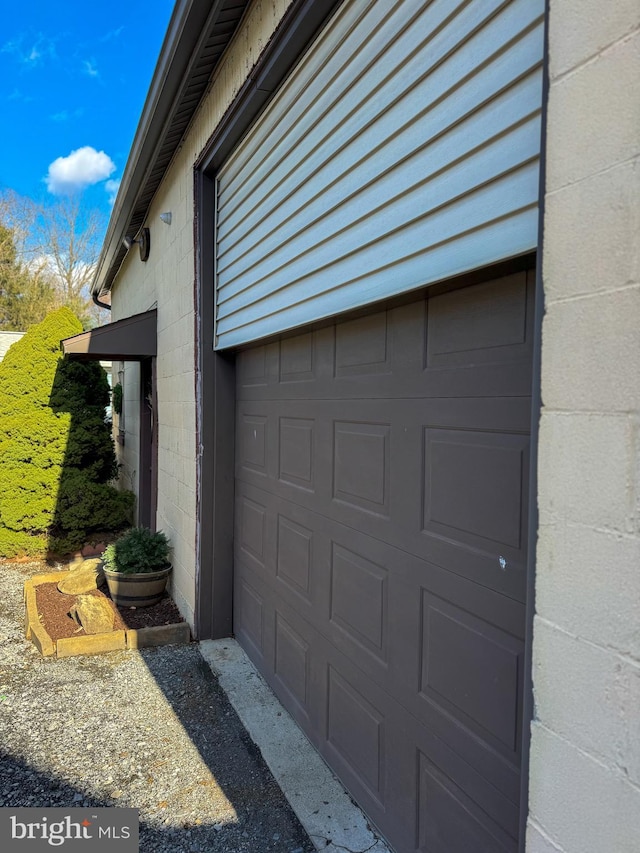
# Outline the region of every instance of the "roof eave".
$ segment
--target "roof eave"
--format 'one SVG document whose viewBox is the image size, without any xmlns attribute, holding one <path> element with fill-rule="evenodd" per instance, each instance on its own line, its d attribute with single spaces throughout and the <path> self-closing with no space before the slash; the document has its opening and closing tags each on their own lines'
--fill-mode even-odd
<svg viewBox="0 0 640 853">
<path fill-rule="evenodd" d="M 198 80 L 202 79 L 203 64 L 209 79 L 224 49 L 233 36 L 238 23 L 248 4 L 248 0 L 177 0 L 162 47 L 135 135 L 111 216 L 90 291 L 99 297 L 108 292 L 127 252 L 122 242 L 125 236 L 135 237 L 143 223 L 154 194 L 182 138 L 175 139 L 175 130 L 186 129 L 206 90 L 206 85 L 199 84 L 196 90 L 196 103 L 189 77 L 198 61 Z M 219 52 L 208 61 L 201 54 L 217 25 L 226 40 Z M 185 111 L 181 101 L 188 98 L 190 105 L 189 119 L 185 124 Z M 161 155 L 166 163 L 159 178 L 156 167 Z M 182 118 L 179 126 L 176 117 L 179 112 Z M 166 142 L 170 133 L 174 138 L 173 142 Z"/>
</svg>

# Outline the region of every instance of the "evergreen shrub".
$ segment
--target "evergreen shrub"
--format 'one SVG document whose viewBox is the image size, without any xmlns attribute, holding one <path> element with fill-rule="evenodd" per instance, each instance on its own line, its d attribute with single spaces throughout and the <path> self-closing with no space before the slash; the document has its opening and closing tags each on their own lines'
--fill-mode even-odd
<svg viewBox="0 0 640 853">
<path fill-rule="evenodd" d="M 112 403 L 113 411 L 118 415 L 122 415 L 123 405 L 123 389 L 121 383 L 117 383 L 112 390 Z"/>
<path fill-rule="evenodd" d="M 82 331 L 81 323 L 68 308 L 60 308 L 35 325 L 10 348 L 0 365 L 0 556 L 12 557 L 21 553 L 33 556 L 51 552 L 62 554 L 79 548 L 94 531 L 117 531 L 130 524 L 134 501 L 133 493 L 117 490 L 111 483 L 118 471 L 109 427 L 105 419 L 105 409 L 109 401 L 109 388 L 105 372 L 98 362 L 81 362 L 62 357 L 59 341 Z"/>
<path fill-rule="evenodd" d="M 124 574 L 155 572 L 168 566 L 168 559 L 170 548 L 169 542 L 163 531 L 153 531 L 144 527 L 134 527 L 127 531 L 113 543 L 108 545 L 103 556 L 104 565 L 107 570 Z"/>
</svg>

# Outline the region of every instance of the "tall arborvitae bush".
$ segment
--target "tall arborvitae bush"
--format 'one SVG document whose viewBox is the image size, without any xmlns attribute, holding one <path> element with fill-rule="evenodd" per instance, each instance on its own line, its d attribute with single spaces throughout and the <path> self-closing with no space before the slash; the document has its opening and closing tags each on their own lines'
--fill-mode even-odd
<svg viewBox="0 0 640 853">
<path fill-rule="evenodd" d="M 110 427 L 105 420 L 105 409 L 109 401 L 109 390 L 105 370 L 96 362 L 80 362 L 61 357 L 60 340 L 83 331 L 81 324 L 68 308 L 60 308 L 33 327 L 10 348 L 0 366 L 0 556 L 11 557 L 19 554 L 38 555 L 47 552 L 65 553 L 77 549 L 93 532 L 118 530 L 130 524 L 134 499 L 131 493 L 116 490 L 109 482 L 118 474 Z"/>
</svg>

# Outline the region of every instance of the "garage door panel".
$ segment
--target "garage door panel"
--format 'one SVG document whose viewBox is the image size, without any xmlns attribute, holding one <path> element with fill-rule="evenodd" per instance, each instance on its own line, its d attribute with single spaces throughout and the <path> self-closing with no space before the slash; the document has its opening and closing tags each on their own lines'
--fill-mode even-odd
<svg viewBox="0 0 640 853">
<path fill-rule="evenodd" d="M 356 376 L 361 377 L 368 374 L 382 375 L 392 373 L 392 348 L 393 342 L 389 340 L 390 324 L 387 312 L 352 320 L 335 328 L 335 378 Z"/>
<path fill-rule="evenodd" d="M 491 836 L 500 840 L 507 851 L 517 849 L 512 836 L 517 835 L 518 774 L 512 771 L 502 789 L 495 782 L 503 782 L 497 771 L 489 782 L 480 761 L 474 767 L 460 747 L 459 738 L 448 745 L 429 720 L 426 725 L 404 709 L 395 694 L 391 695 L 373 683 L 334 647 L 326 646 L 327 669 L 326 739 L 320 750 L 360 802 L 365 802 L 367 811 L 383 831 L 393 818 L 394 811 L 401 810 L 406 816 L 406 847 L 399 845 L 400 849 L 415 849 L 425 817 L 421 810 L 431 811 L 434 803 L 421 801 L 420 756 L 428 756 L 433 766 Z M 452 827 L 441 825 L 445 838 L 450 836 Z"/>
<path fill-rule="evenodd" d="M 437 295 L 428 300 L 426 367 L 467 366 L 483 362 L 500 362 L 515 361 L 531 357 L 531 287 L 527 287 L 527 277 L 520 273 L 502 279 Z"/>
<path fill-rule="evenodd" d="M 503 434 L 504 438 L 495 440 L 506 447 L 511 443 L 526 445 L 526 423 L 531 411 L 529 398 L 523 397 L 498 398 L 470 397 L 459 399 L 399 398 L 372 399 L 278 400 L 247 403 L 238 421 L 238 451 L 237 460 L 238 476 L 249 478 L 253 472 L 280 479 L 280 471 L 302 480 L 301 486 L 308 489 L 309 463 L 317 454 L 333 455 L 341 442 L 349 442 L 348 434 L 356 435 L 362 425 L 363 443 L 371 448 L 376 444 L 374 427 L 392 427 L 383 444 L 411 431 L 415 432 L 417 444 L 422 444 L 421 430 L 430 428 L 444 430 L 448 427 L 466 432 Z M 325 450 L 325 438 L 331 437 L 329 450 Z M 324 431 L 319 441 L 315 434 L 316 429 Z M 510 439 L 510 435 L 520 435 L 520 439 Z M 388 400 L 394 400 L 390 410 Z M 339 432 L 340 442 L 335 441 Z M 347 424 L 340 430 L 339 424 Z"/>
<path fill-rule="evenodd" d="M 251 656 L 254 661 L 260 662 L 264 668 L 265 616 L 265 606 L 264 595 L 259 592 L 252 583 L 252 578 L 242 571 L 240 561 L 236 559 L 236 572 L 234 580 L 234 602 L 236 626 L 235 630 L 236 636 L 243 646 L 251 651 Z"/>
<path fill-rule="evenodd" d="M 246 550 L 236 542 L 236 560 L 247 570 L 255 573 L 252 583 L 264 599 L 273 593 L 273 601 L 298 613 L 317 631 L 348 655 L 356 653 L 360 659 L 360 665 L 368 675 L 382 683 L 386 681 L 390 644 L 395 641 L 389 630 L 390 618 L 388 601 L 390 585 L 410 582 L 406 565 L 399 567 L 393 560 L 394 550 L 386 546 L 383 552 L 365 536 L 358 537 L 347 527 L 320 516 L 316 516 L 290 502 L 276 501 L 276 511 L 268 516 L 283 527 L 314 531 L 309 548 L 311 558 L 307 592 L 302 592 L 299 584 L 292 582 L 290 575 L 300 571 L 299 567 L 285 570 L 281 553 L 274 555 L 275 565 L 263 569 L 257 561 L 248 559 Z M 417 629 L 420 612 L 417 603 L 411 615 L 414 634 L 413 649 L 417 648 Z M 238 500 L 242 504 L 246 495 L 259 494 L 256 490 L 239 483 L 240 493 Z M 403 658 L 401 650 L 393 654 L 397 658 Z M 297 524 L 302 517 L 307 527 Z M 415 660 L 411 670 L 418 671 Z"/>
<path fill-rule="evenodd" d="M 444 600 L 454 602 L 467 613 L 471 613 L 521 642 L 524 643 L 524 629 L 525 605 L 485 586 L 456 574 L 433 563 L 419 561 L 412 564 L 413 576 L 422 589 Z"/>
<path fill-rule="evenodd" d="M 234 597 L 238 599 L 234 607 L 248 620 L 241 625 L 236 633 L 238 639 L 249 651 L 260 672 L 269 680 L 280 699 L 290 710 L 295 719 L 306 731 L 313 732 L 317 727 L 321 718 L 313 708 L 318 696 L 317 684 L 319 676 L 313 672 L 318 665 L 313 642 L 313 632 L 307 620 L 302 618 L 295 607 L 280 607 L 272 587 L 259 572 L 236 557 L 236 571 L 234 579 Z"/>
<path fill-rule="evenodd" d="M 330 539 L 315 520 L 293 503 L 283 501 L 276 504 L 272 499 L 269 510 L 262 516 L 264 545 L 261 557 L 257 557 L 254 549 L 246 545 L 236 523 L 235 559 L 254 575 L 252 582 L 264 597 L 273 587 L 279 596 L 288 601 L 311 621 L 315 619 L 315 613 L 321 608 L 326 611 L 326 592 L 321 573 L 326 574 L 329 563 Z M 240 483 L 236 501 L 236 515 L 241 518 L 247 507 L 260 507 L 265 499 L 265 493 Z"/>
<path fill-rule="evenodd" d="M 512 363 L 474 364 L 462 372 L 457 368 L 428 368 L 424 369 L 416 363 L 414 376 L 408 376 L 403 367 L 402 357 L 398 357 L 398 368 L 390 373 L 378 373 L 367 367 L 348 375 L 342 370 L 339 376 L 323 377 L 311 381 L 279 382 L 274 378 L 272 385 L 245 385 L 239 390 L 240 398 L 244 401 L 260 402 L 266 399 L 283 402 L 303 392 L 308 400 L 350 400 L 378 398 L 391 399 L 437 399 L 462 398 L 477 399 L 490 398 L 495 400 L 528 397 L 530 390 L 527 384 L 527 360 L 523 359 Z"/>
<path fill-rule="evenodd" d="M 518 558 L 519 554 L 511 554 L 506 548 L 490 551 L 478 550 L 461 545 L 439 536 L 424 534 L 423 552 L 426 560 L 438 566 L 445 568 L 449 573 L 471 581 L 518 603 L 523 604 L 526 597 L 526 563 Z M 505 568 L 501 568 L 504 560 Z"/>
<path fill-rule="evenodd" d="M 433 421 L 456 420 L 456 430 L 425 428 L 423 401 L 395 401 L 391 412 L 385 401 L 351 403 L 310 401 L 307 405 L 264 403 L 265 433 L 275 437 L 263 469 L 244 463 L 240 446 L 237 473 L 239 481 L 266 490 L 267 494 L 316 512 L 514 598 L 524 600 L 527 535 L 528 443 L 527 436 L 501 432 L 469 431 L 468 426 L 480 408 L 466 400 L 452 417 L 451 408 Z M 513 416 L 515 406 L 497 407 L 507 409 L 496 418 L 476 416 L 482 425 L 505 426 L 501 415 Z M 521 422 L 529 406 L 524 404 L 516 414 Z M 278 432 L 283 436 L 284 447 L 277 448 Z M 290 416 L 304 411 L 312 417 L 298 418 Z M 256 421 L 253 413 L 243 424 Z M 392 414 L 391 424 L 382 420 Z"/>
<path fill-rule="evenodd" d="M 484 398 L 497 399 L 501 398 L 526 397 L 530 390 L 527 385 L 527 362 L 523 361 L 510 364 L 474 365 L 463 371 L 431 368 L 427 372 L 425 383 L 428 388 L 427 398 L 445 398 L 449 397 Z"/>
<path fill-rule="evenodd" d="M 333 421 L 333 483 L 332 496 L 334 501 L 364 510 L 370 513 L 386 518 L 390 517 L 390 449 L 391 427 L 389 423 L 372 422 L 368 420 L 345 420 Z"/>
<path fill-rule="evenodd" d="M 317 441 L 316 430 L 316 422 L 314 418 L 286 417 L 280 416 L 278 420 L 278 458 L 279 462 L 278 479 L 291 485 L 313 492 L 316 486 L 318 452 L 315 446 Z"/>
<path fill-rule="evenodd" d="M 353 683 L 342 676 L 337 669 L 329 664 L 327 671 L 327 704 L 326 715 L 327 749 L 338 754 L 340 762 L 347 764 L 358 779 L 382 805 L 384 799 L 386 775 L 385 760 L 385 732 L 386 724 L 385 715 L 356 688 Z"/>
<path fill-rule="evenodd" d="M 490 743 L 504 747 L 507 754 L 517 760 L 519 739 L 519 709 L 517 700 L 522 672 L 523 643 L 505 633 L 490 623 L 423 589 L 421 606 L 420 669 L 420 695 L 430 699 Z"/>
<path fill-rule="evenodd" d="M 239 397 L 244 389 L 245 390 L 266 385 L 269 378 L 269 356 L 273 351 L 273 346 L 264 345 L 250 348 L 239 353 L 236 359 L 236 374 L 237 390 Z"/>
<path fill-rule="evenodd" d="M 275 574 L 272 566 L 251 582 L 273 609 L 285 613 L 290 625 L 300 618 L 339 653 L 357 661 L 362 674 L 392 695 L 417 718 L 425 718 L 440 738 L 462 752 L 474 766 L 483 767 L 499 790 L 512 790 L 519 760 L 518 699 L 521 675 L 523 608 L 488 590 L 326 518 L 315 518 L 297 505 L 278 500 L 270 517 L 298 532 L 297 518 L 304 518 L 314 537 L 311 549 L 303 547 L 304 563 L 311 552 L 311 569 L 308 596 L 277 568 L 277 584 L 271 588 L 267 579 Z M 453 674 L 467 668 L 475 686 L 465 683 L 465 697 L 461 699 L 448 690 L 446 679 L 431 661 L 443 652 Z M 449 618 L 448 635 L 434 617 L 445 610 Z M 259 492 L 241 484 L 239 500 Z M 244 551 L 236 558 L 249 567 Z M 492 696 L 490 708 L 482 704 L 487 696 Z M 443 642 L 443 634 L 458 642 Z M 439 605 L 435 610 L 427 605 L 435 601 Z M 261 574 L 257 563 L 251 570 Z"/>
<path fill-rule="evenodd" d="M 327 371 L 332 374 L 331 364 L 327 362 L 326 353 L 333 349 L 333 329 L 322 329 L 312 332 L 305 332 L 260 346 L 239 351 L 236 356 L 236 386 L 238 399 L 273 399 L 270 392 L 276 387 L 281 387 L 285 390 L 304 382 L 306 387 L 312 387 L 315 381 Z M 270 391 L 265 391 L 269 385 Z"/>
<path fill-rule="evenodd" d="M 321 362 L 316 351 L 318 347 L 318 336 L 313 333 L 306 333 L 279 342 L 278 349 L 278 382 L 285 385 L 302 382 L 311 383 L 317 379 L 317 365 Z"/>
<path fill-rule="evenodd" d="M 236 633 L 274 690 L 378 826 L 401 850 L 516 851 L 520 783 L 528 493 L 531 276 L 526 273 L 448 293 L 258 347 L 258 356 L 238 356 L 235 565 Z"/>
<path fill-rule="evenodd" d="M 523 272 L 478 287 L 465 287 L 405 306 L 339 324 L 334 328 L 305 333 L 259 349 L 258 357 L 247 349 L 238 355 L 238 395 L 243 400 L 283 400 L 302 396 L 306 399 L 427 398 L 491 398 L 506 400 L 513 397 L 528 398 L 530 393 L 534 278 L 532 274 Z"/>
<path fill-rule="evenodd" d="M 303 455 L 304 465 L 282 471 L 277 452 L 270 457 L 271 476 L 266 480 L 262 472 L 239 464 L 238 481 L 266 491 L 262 497 L 253 497 L 260 506 L 276 497 L 338 522 L 520 601 L 525 600 L 526 522 L 528 511 L 528 442 L 525 436 L 510 434 L 426 429 L 417 423 L 419 403 L 400 410 L 400 425 L 375 422 L 383 413 L 377 404 L 367 404 L 367 420 L 335 420 L 327 416 L 304 419 L 304 428 L 300 430 L 306 453 L 310 446 L 323 448 L 314 461 Z M 249 552 L 259 554 L 263 546 L 257 542 L 259 509 L 250 503 L 245 511 Z M 302 420 L 290 419 L 287 414 L 280 423 L 298 425 Z M 501 512 L 484 518 L 493 505 Z M 337 404 L 334 409 L 349 414 L 349 409 Z M 312 403 L 306 412 L 315 414 Z M 276 418 L 268 419 L 268 430 Z M 287 405 L 281 411 L 293 411 Z"/>
<path fill-rule="evenodd" d="M 248 401 L 238 425 L 238 464 L 246 468 L 248 472 L 266 473 L 269 459 L 282 457 L 285 443 L 290 445 L 302 442 L 304 437 L 295 429 L 313 431 L 317 426 L 325 430 L 324 437 L 336 432 L 332 424 L 342 421 L 377 424 L 389 422 L 399 430 L 429 428 L 469 430 L 470 424 L 474 431 L 526 435 L 526 428 L 531 412 L 530 400 L 526 397 L 483 397 L 473 396 L 457 398 L 396 397 L 359 400 L 353 398 L 316 400 L 312 398 L 303 401 L 287 399 L 266 401 Z M 323 440 L 319 442 L 306 442 L 301 446 L 316 453 L 324 453 Z M 387 400 L 393 400 L 393 409 L 389 415 Z M 271 476 L 280 476 L 275 465 L 271 470 Z"/>
<path fill-rule="evenodd" d="M 268 433 L 267 422 L 267 415 L 261 412 L 245 412 L 238 418 L 237 425 L 238 451 L 238 464 L 244 468 L 257 474 L 263 478 L 268 476 L 267 463 L 269 456 L 267 442 Z"/>
<path fill-rule="evenodd" d="M 307 492 L 310 507 L 329 498 L 344 507 L 399 521 L 406 513 L 403 505 L 404 487 L 391 489 L 391 476 L 401 483 L 408 483 L 416 459 L 424 456 L 425 504 L 421 529 L 484 550 L 497 544 L 517 550 L 522 550 L 519 529 L 525 458 L 528 448 L 525 437 L 502 432 L 506 425 L 523 426 L 530 410 L 527 402 L 514 400 L 483 403 L 474 400 L 433 402 L 429 412 L 432 427 L 450 426 L 460 431 L 424 427 L 423 403 L 418 400 L 396 400 L 391 423 L 384 420 L 389 414 L 386 401 L 293 403 L 264 403 L 259 410 L 251 409 L 238 419 L 238 477 L 261 486 L 268 480 L 271 488 L 280 489 L 283 495 L 298 496 L 300 489 Z M 486 494 L 492 492 L 505 507 L 491 529 L 482 515 Z M 466 507 L 455 505 L 455 493 L 445 490 L 449 504 L 444 506 L 441 484 L 455 481 Z M 467 520 L 461 529 L 446 523 L 452 511 Z M 468 436 L 469 421 L 494 431 L 490 434 L 479 430 Z M 424 430 L 423 448 L 418 446 L 419 430 Z M 485 535 L 478 540 L 477 531 L 482 530 Z"/>
<path fill-rule="evenodd" d="M 417 409 L 414 422 L 423 429 L 447 429 L 468 430 L 470 423 L 474 431 L 526 435 L 530 424 L 531 410 L 530 397 L 487 397 L 469 396 L 456 398 L 436 398 L 428 402 L 428 413 L 425 409 L 424 398 L 413 404 Z"/>
<path fill-rule="evenodd" d="M 439 744 L 444 745 L 480 778 L 494 791 L 500 794 L 500 802 L 509 801 L 512 807 L 517 807 L 520 789 L 519 778 L 519 764 L 514 764 L 504 754 L 505 750 L 491 738 L 487 738 L 484 732 L 478 735 L 478 729 L 471 724 L 466 724 L 455 715 L 448 713 L 442 702 L 429 700 L 423 695 L 423 701 L 419 709 L 414 703 L 410 703 L 406 713 L 414 721 L 422 721 L 422 731 L 437 739 Z"/>
<path fill-rule="evenodd" d="M 524 606 L 440 568 L 336 525 L 331 529 L 332 554 L 353 563 L 361 562 L 362 571 L 373 575 L 368 592 L 343 604 L 332 600 L 329 621 L 324 629 L 321 616 L 317 624 L 332 644 L 351 659 L 356 659 L 366 675 L 388 689 L 417 718 L 427 718 L 440 738 L 473 757 L 468 759 L 475 765 L 488 767 L 486 749 L 493 755 L 496 787 L 511 792 L 520 759 L 519 697 L 521 692 Z M 444 655 L 446 675 L 455 679 L 464 667 L 470 667 L 469 679 L 463 679 L 463 697 L 455 702 L 444 686 L 438 686 L 439 673 L 430 662 L 433 656 Z M 444 611 L 452 625 L 447 626 L 458 646 L 457 657 L 447 635 L 433 615 Z M 362 655 L 363 635 L 368 636 L 367 655 Z M 370 626 L 367 632 L 360 628 L 358 619 Z M 353 615 L 358 607 L 366 611 L 357 617 Z M 335 618 L 344 609 L 348 617 Z M 379 622 L 385 627 L 376 633 Z"/>
<path fill-rule="evenodd" d="M 488 783 L 483 774 L 466 761 L 464 756 L 427 729 L 417 727 L 415 721 L 407 718 L 406 722 L 415 745 L 415 756 L 417 768 L 417 797 L 420 814 L 418 821 L 418 831 L 426 816 L 421 806 L 428 805 L 428 812 L 433 811 L 433 803 L 421 803 L 426 765 L 430 764 L 430 774 L 451 791 L 461 807 L 454 810 L 460 818 L 465 810 L 471 811 L 479 822 L 484 825 L 488 832 L 510 849 L 518 831 L 518 785 L 505 793 Z M 469 850 L 476 851 L 473 845 Z"/>
<path fill-rule="evenodd" d="M 276 572 L 277 578 L 293 590 L 307 602 L 311 604 L 312 578 L 312 567 L 315 551 L 318 546 L 314 532 L 311 528 L 298 524 L 285 515 L 279 514 L 277 519 Z"/>
<path fill-rule="evenodd" d="M 303 393 L 305 397 L 326 398 L 328 390 L 331 397 L 340 396 L 368 396 L 378 377 L 387 375 L 396 368 L 396 380 L 402 383 L 399 396 L 404 388 L 411 389 L 410 397 L 421 382 L 422 363 L 420 359 L 425 331 L 425 301 L 358 318 L 335 327 L 331 326 L 292 336 L 260 348 L 257 358 L 250 349 L 239 352 L 236 360 L 238 396 L 244 399 L 282 399 Z"/>
<path fill-rule="evenodd" d="M 259 500 L 243 497 L 239 498 L 236 507 L 236 523 L 235 540 L 244 559 L 255 563 L 263 570 L 268 570 L 270 563 L 268 549 L 270 531 L 268 523 L 269 512 L 264 502 L 264 495 L 259 495 Z"/>
<path fill-rule="evenodd" d="M 428 429 L 424 429 L 424 510 L 423 531 L 440 535 L 478 549 L 487 550 L 496 548 L 508 551 L 524 562 L 523 548 L 527 487 L 528 436 L 524 436 L 476 431 Z"/>
<path fill-rule="evenodd" d="M 362 647 L 383 664 L 387 665 L 389 654 L 389 570 L 378 562 L 364 557 L 360 554 L 332 540 L 331 545 L 331 562 L 329 586 L 329 623 L 347 635 L 350 641 Z"/>
<path fill-rule="evenodd" d="M 494 838 L 497 831 L 485 813 L 486 808 L 504 823 L 504 814 L 517 812 L 518 771 L 476 735 L 431 701 L 420 719 L 402 708 L 410 705 L 405 694 L 392 683 L 377 682 L 370 674 L 349 663 L 353 656 L 347 647 L 337 648 L 283 598 L 267 588 L 263 597 L 248 584 L 241 567 L 236 583 L 252 589 L 253 597 L 260 597 L 271 613 L 260 617 L 266 633 L 272 625 L 276 635 L 272 643 L 265 637 L 266 654 L 259 663 L 279 696 L 360 801 L 365 801 L 368 812 L 384 832 L 391 806 L 386 800 L 392 780 L 410 777 L 418 785 L 414 770 L 421 755 L 439 756 L 450 789 L 470 803 L 467 809 L 480 814 L 473 819 L 491 826 Z M 326 690 L 324 694 L 317 674 L 326 665 Z M 326 716 L 322 726 L 312 718 L 321 710 Z M 400 731 L 402 735 L 391 756 L 389 751 Z M 412 795 L 418 803 L 422 791 L 417 787 Z M 412 831 L 418 838 L 422 822 Z M 422 803 L 429 813 L 433 803 Z M 274 662 L 269 665 L 269 649 Z M 349 737 L 350 725 L 355 727 Z"/>
<path fill-rule="evenodd" d="M 412 807 L 414 774 L 411 764 L 415 747 L 409 748 L 406 727 L 399 736 L 397 714 L 393 699 L 366 679 L 349 662 L 330 648 L 327 655 L 325 675 L 327 687 L 326 737 L 320 748 L 321 754 L 336 771 L 348 789 L 383 833 L 390 831 L 394 823 L 393 815 L 403 808 L 407 813 L 407 827 L 403 826 L 400 835 L 412 841 L 415 811 Z M 364 729 L 360 751 L 351 747 L 347 726 Z M 413 849 L 413 845 L 406 847 L 402 845 L 400 837 L 399 849 Z M 362 747 L 366 748 L 369 757 L 362 754 Z"/>
<path fill-rule="evenodd" d="M 417 837 L 415 847 L 421 853 L 449 853 L 453 850 L 468 851 L 475 853 L 514 853 L 517 849 L 517 810 L 506 808 L 513 815 L 509 821 L 513 826 L 512 833 L 507 832 L 495 821 L 445 773 L 428 757 L 432 750 L 426 753 L 419 750 L 418 755 Z M 498 808 L 501 815 L 505 812 L 504 804 L 499 803 Z"/>
<path fill-rule="evenodd" d="M 309 706 L 311 687 L 310 679 L 311 659 L 311 644 L 303 635 L 292 626 L 290 621 L 276 611 L 274 625 L 274 652 L 273 669 L 274 677 L 290 695 L 290 700 L 297 704 L 306 713 Z"/>
</svg>

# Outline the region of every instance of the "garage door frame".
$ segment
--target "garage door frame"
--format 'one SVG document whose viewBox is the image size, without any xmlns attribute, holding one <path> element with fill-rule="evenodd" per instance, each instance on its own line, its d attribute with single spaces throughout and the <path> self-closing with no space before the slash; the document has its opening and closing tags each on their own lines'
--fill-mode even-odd
<svg viewBox="0 0 640 853">
<path fill-rule="evenodd" d="M 215 262 L 212 238 L 215 226 L 215 179 L 217 171 L 328 18 L 342 0 L 293 0 L 276 31 L 194 166 L 194 190 L 196 257 L 195 283 L 196 327 L 196 433 L 197 461 L 196 598 L 195 631 L 199 639 L 229 637 L 232 632 L 234 432 L 235 376 L 233 356 L 214 350 L 215 312 Z"/>
<path fill-rule="evenodd" d="M 214 270 L 215 181 L 216 171 L 255 118 L 339 2 L 316 3 L 311 0 L 295 0 L 225 118 L 214 133 L 194 170 L 196 225 L 196 275 L 197 403 L 196 422 L 198 455 L 197 464 L 197 509 L 196 634 L 200 639 L 225 637 L 232 635 L 235 395 L 235 354 L 214 350 L 215 299 Z M 541 266 L 538 262 L 536 279 L 529 505 L 530 540 L 527 570 L 528 601 L 525 646 L 525 684 L 522 765 L 520 850 L 524 852 L 528 797 L 528 760 L 532 712 L 531 659 L 537 519 L 537 428 L 540 410 L 540 357 L 543 304 Z M 456 279 L 456 285 L 497 277 L 532 264 L 529 256 L 488 268 Z M 417 296 L 415 291 L 392 301 L 396 304 Z M 432 285 L 430 291 L 451 287 L 451 283 Z M 546 74 L 543 101 L 543 128 L 546 109 Z M 544 146 L 542 148 L 541 181 L 544 177 Z M 370 310 L 381 310 L 387 303 L 372 305 Z"/>
</svg>

